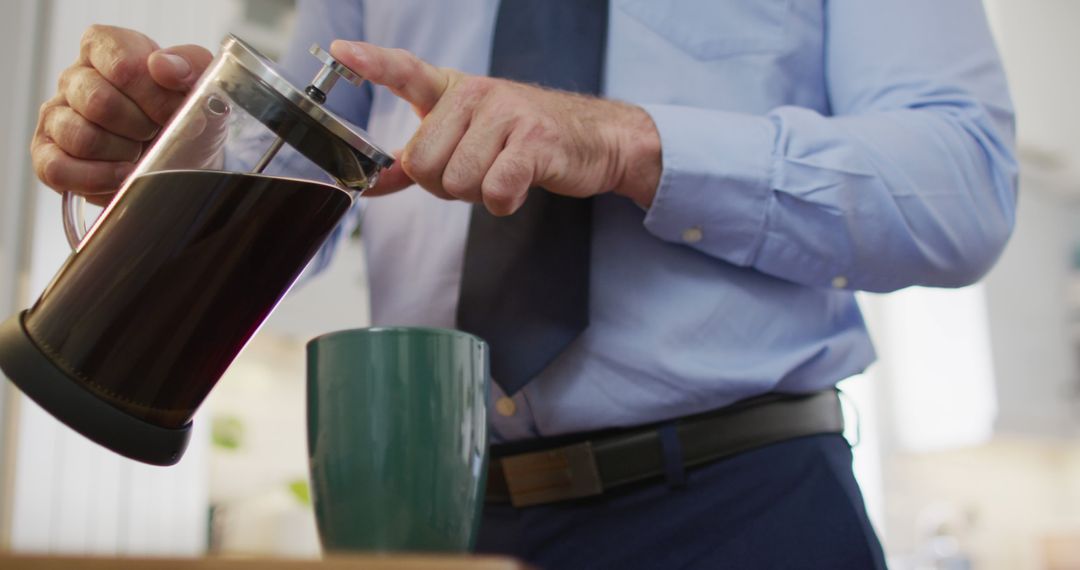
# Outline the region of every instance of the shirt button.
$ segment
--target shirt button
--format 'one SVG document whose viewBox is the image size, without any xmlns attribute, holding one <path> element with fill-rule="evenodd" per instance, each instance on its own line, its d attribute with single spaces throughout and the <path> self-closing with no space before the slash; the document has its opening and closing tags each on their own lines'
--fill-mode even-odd
<svg viewBox="0 0 1080 570">
<path fill-rule="evenodd" d="M 841 289 L 846 288 L 848 284 L 848 279 L 844 276 L 837 276 L 833 278 L 831 283 L 834 288 Z"/>
<path fill-rule="evenodd" d="M 692 244 L 700 242 L 703 238 L 703 231 L 698 226 L 685 229 L 682 233 L 682 240 L 686 243 Z"/>
<path fill-rule="evenodd" d="M 496 410 L 501 416 L 508 417 L 514 415 L 516 411 L 516 406 L 513 400 L 508 397 L 502 397 L 497 400 L 496 405 Z"/>
</svg>

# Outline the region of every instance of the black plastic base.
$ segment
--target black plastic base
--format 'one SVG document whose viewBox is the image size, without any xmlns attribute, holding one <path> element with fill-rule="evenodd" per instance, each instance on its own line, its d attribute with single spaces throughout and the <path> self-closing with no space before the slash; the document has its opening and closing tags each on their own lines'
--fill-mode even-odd
<svg viewBox="0 0 1080 570">
<path fill-rule="evenodd" d="M 20 313 L 0 324 L 0 368 L 14 384 L 39 405 L 59 420 L 89 439 L 123 456 L 150 464 L 164 466 L 176 464 L 182 456 L 189 442 L 192 423 L 176 429 L 163 428 L 130 415 L 102 400 L 85 388 L 59 368 L 40 350 L 23 325 L 24 313 Z"/>
</svg>

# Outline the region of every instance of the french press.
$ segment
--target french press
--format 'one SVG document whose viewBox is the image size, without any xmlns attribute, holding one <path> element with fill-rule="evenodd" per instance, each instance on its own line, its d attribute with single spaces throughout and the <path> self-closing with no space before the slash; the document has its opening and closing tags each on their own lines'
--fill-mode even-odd
<svg viewBox="0 0 1080 570">
<path fill-rule="evenodd" d="M 275 71 L 272 63 L 236 36 L 229 36 L 197 85 L 88 232 L 82 222 L 80 197 L 63 196 L 64 229 L 74 251 L 33 306 L 0 324 L 0 368 L 27 395 L 68 426 L 92 440 L 125 456 L 151 464 L 170 465 L 179 460 L 188 443 L 194 412 L 242 348 L 275 307 L 358 196 L 394 159 L 323 106 L 328 92 L 341 76 L 358 86 L 362 80 L 316 45 L 310 51 L 325 64 L 308 88 L 297 89 Z"/>
</svg>

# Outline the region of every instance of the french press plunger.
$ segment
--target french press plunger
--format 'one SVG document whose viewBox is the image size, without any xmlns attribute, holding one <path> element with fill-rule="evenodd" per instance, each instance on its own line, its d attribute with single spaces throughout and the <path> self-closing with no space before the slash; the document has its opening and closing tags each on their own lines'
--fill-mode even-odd
<svg viewBox="0 0 1080 570">
<path fill-rule="evenodd" d="M 394 159 L 370 142 L 366 133 L 347 124 L 324 107 L 327 93 L 341 76 L 358 85 L 362 80 L 315 45 L 311 52 L 325 64 L 307 89 L 297 89 L 276 72 L 271 62 L 238 38 L 229 35 L 197 86 L 88 232 L 82 225 L 80 198 L 64 195 L 64 228 L 74 251 L 33 306 L 0 324 L 0 368 L 27 395 L 71 428 L 117 453 L 151 464 L 168 465 L 178 461 L 187 445 L 195 411 L 248 340 L 281 299 L 357 197 Z"/>
</svg>

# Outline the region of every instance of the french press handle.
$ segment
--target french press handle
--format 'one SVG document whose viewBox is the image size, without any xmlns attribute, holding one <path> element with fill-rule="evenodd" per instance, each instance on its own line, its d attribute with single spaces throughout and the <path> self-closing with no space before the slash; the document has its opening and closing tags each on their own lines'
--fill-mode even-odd
<svg viewBox="0 0 1080 570">
<path fill-rule="evenodd" d="M 87 232 L 87 227 L 85 219 L 85 207 L 86 201 L 83 196 L 70 192 L 64 192 L 62 196 L 62 216 L 65 235 L 72 250 L 77 250 L 79 245 Z"/>
</svg>

